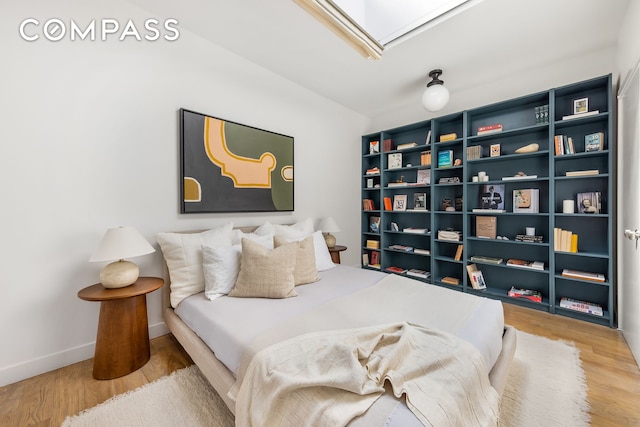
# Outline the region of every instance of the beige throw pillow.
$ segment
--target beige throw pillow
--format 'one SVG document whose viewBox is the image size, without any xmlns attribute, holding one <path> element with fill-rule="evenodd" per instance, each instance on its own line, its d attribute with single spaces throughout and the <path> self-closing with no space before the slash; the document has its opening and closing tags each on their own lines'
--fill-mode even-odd
<svg viewBox="0 0 640 427">
<path fill-rule="evenodd" d="M 296 286 L 299 285 L 311 283 L 318 281 L 320 278 L 317 270 L 314 243 L 314 236 L 311 235 L 306 238 L 299 241 L 299 247 L 296 258 L 296 265 L 294 271 L 294 282 Z M 274 241 L 275 248 L 285 245 L 289 243 L 285 238 L 279 236 L 275 236 Z"/>
<path fill-rule="evenodd" d="M 270 250 L 259 244 L 243 237 L 242 242 L 242 253 L 240 271 L 234 287 L 229 294 L 230 297 L 286 298 L 296 296 L 294 277 L 299 242 L 292 242 Z"/>
</svg>

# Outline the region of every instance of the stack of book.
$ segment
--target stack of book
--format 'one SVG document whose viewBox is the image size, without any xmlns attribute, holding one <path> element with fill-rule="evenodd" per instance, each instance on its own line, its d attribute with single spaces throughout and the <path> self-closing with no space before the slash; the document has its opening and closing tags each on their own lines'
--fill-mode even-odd
<svg viewBox="0 0 640 427">
<path fill-rule="evenodd" d="M 372 239 L 368 239 L 367 241 L 366 239 L 366 248 L 371 249 L 379 249 L 380 247 L 380 242 L 377 240 Z"/>
<path fill-rule="evenodd" d="M 461 232 L 459 231 L 447 230 L 439 230 L 437 236 L 438 240 L 456 241 L 460 241 L 461 239 Z"/>
<path fill-rule="evenodd" d="M 600 282 L 605 282 L 605 277 L 603 274 L 591 272 L 582 271 L 569 269 L 563 269 L 562 274 L 563 277 L 585 280 Z"/>
<path fill-rule="evenodd" d="M 585 117 L 599 114 L 599 110 L 592 110 L 594 111 L 589 111 L 581 113 L 578 113 L 570 115 L 566 115 L 562 117 L 562 120 L 569 120 L 581 118 Z"/>
<path fill-rule="evenodd" d="M 486 263 L 493 264 L 502 264 L 503 260 L 503 258 L 485 256 L 475 255 L 471 256 L 470 260 L 476 262 Z"/>
<path fill-rule="evenodd" d="M 516 235 L 514 240 L 517 241 L 523 242 L 538 243 L 542 243 L 543 241 L 543 236 L 534 236 L 519 234 L 517 235 Z"/>
<path fill-rule="evenodd" d="M 516 298 L 523 298 L 528 299 L 535 302 L 542 303 L 542 294 L 538 291 L 526 289 L 518 289 L 512 286 L 512 287 L 508 292 L 508 296 Z"/>
<path fill-rule="evenodd" d="M 555 227 L 554 230 L 554 250 L 557 251 L 577 253 L 578 251 L 578 235 L 570 231 Z"/>
<path fill-rule="evenodd" d="M 502 132 L 503 130 L 503 125 L 501 124 L 491 124 L 493 125 L 482 126 L 478 128 L 477 134 L 478 136 L 485 135 Z"/>
<path fill-rule="evenodd" d="M 405 273 L 409 276 L 416 277 L 424 279 L 428 279 L 430 276 L 430 272 L 418 269 L 410 269 Z"/>
<path fill-rule="evenodd" d="M 602 306 L 598 304 L 566 297 L 562 297 L 560 301 L 560 307 L 584 313 L 591 314 L 599 316 L 603 316 L 603 310 Z"/>
<path fill-rule="evenodd" d="M 415 254 L 426 255 L 430 255 L 430 250 L 428 249 L 418 248 L 414 248 L 414 252 Z"/>
<path fill-rule="evenodd" d="M 366 170 L 366 175 L 375 175 L 380 174 L 380 170 L 378 167 L 374 167 Z"/>
<path fill-rule="evenodd" d="M 400 144 L 395 148 L 398 150 L 402 150 L 415 147 L 417 146 L 417 143 L 415 142 L 409 142 L 407 143 Z"/>
<path fill-rule="evenodd" d="M 427 151 L 422 151 L 421 154 L 421 165 L 425 166 L 427 165 L 431 165 L 431 151 L 429 150 Z"/>
<path fill-rule="evenodd" d="M 544 270 L 544 261 L 533 261 L 517 259 L 508 259 L 506 264 L 510 266 L 520 267 L 525 268 L 539 270 Z"/>
<path fill-rule="evenodd" d="M 546 105 L 538 106 L 534 108 L 535 114 L 536 124 L 545 124 L 549 122 L 549 106 L 547 103 Z"/>
<path fill-rule="evenodd" d="M 367 211 L 374 210 L 375 210 L 375 206 L 373 200 L 371 199 L 363 199 L 363 210 Z"/>
<path fill-rule="evenodd" d="M 561 155 L 572 154 L 576 153 L 576 152 L 572 137 L 565 135 L 554 135 L 555 156 Z"/>
<path fill-rule="evenodd" d="M 451 141 L 457 139 L 457 134 L 455 133 L 450 133 L 448 134 L 444 134 L 440 136 L 439 141 L 442 142 Z"/>
<path fill-rule="evenodd" d="M 413 252 L 414 248 L 410 246 L 407 246 L 398 244 L 394 244 L 389 246 L 389 249 L 406 252 Z"/>
<path fill-rule="evenodd" d="M 386 268 L 386 271 L 399 274 L 402 274 L 407 272 L 407 270 L 396 266 L 391 266 Z"/>
<path fill-rule="evenodd" d="M 441 282 L 452 285 L 459 285 L 460 283 L 460 279 L 454 277 L 448 276 L 446 276 L 441 279 Z"/>
<path fill-rule="evenodd" d="M 426 228 L 410 227 L 405 227 L 407 228 L 403 228 L 403 232 L 407 233 L 420 234 L 425 234 L 429 232 L 430 231 Z"/>
<path fill-rule="evenodd" d="M 482 157 L 482 147 L 481 145 L 477 145 L 475 146 L 468 146 L 467 149 L 467 160 L 471 160 L 478 159 Z"/>
</svg>

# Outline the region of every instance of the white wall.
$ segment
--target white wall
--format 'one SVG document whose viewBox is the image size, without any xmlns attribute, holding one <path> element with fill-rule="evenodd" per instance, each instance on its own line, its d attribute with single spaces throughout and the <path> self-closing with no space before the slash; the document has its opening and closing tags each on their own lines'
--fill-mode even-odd
<svg viewBox="0 0 640 427">
<path fill-rule="evenodd" d="M 90 19 L 115 18 L 124 23 L 129 17 L 140 23 L 150 15 L 124 2 L 56 2 L 3 3 L 0 24 L 2 63 L 0 74 L 0 181 L 2 200 L 0 222 L 4 227 L 0 257 L 0 285 L 4 302 L 0 314 L 0 386 L 93 356 L 99 305 L 77 299 L 77 291 L 96 282 L 103 263 L 89 264 L 88 259 L 106 228 L 124 224 L 136 226 L 157 248 L 154 237 L 156 232 L 205 228 L 231 219 L 238 225 L 258 224 L 267 219 L 274 222 L 290 222 L 310 217 L 334 216 L 343 231 L 337 234 L 338 242 L 351 248 L 342 254 L 343 263 L 359 263 L 359 143 L 367 121 L 362 117 L 195 36 L 182 29 L 178 42 L 119 41 L 114 37 L 107 41 L 22 41 L 17 32 L 21 21 L 30 16 L 44 21 L 51 17 L 87 23 Z M 295 212 L 282 214 L 219 214 L 179 215 L 178 186 L 179 182 L 178 109 L 182 107 L 295 137 Z M 151 335 L 163 334 L 160 291 L 148 296 Z M 161 253 L 135 259 L 143 275 L 162 275 Z"/>
</svg>

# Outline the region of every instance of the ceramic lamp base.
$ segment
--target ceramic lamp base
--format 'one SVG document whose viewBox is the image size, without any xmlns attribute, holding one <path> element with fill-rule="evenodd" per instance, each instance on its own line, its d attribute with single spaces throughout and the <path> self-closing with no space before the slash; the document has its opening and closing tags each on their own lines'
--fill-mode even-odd
<svg viewBox="0 0 640 427">
<path fill-rule="evenodd" d="M 119 261 L 113 262 L 105 266 L 100 273 L 100 280 L 102 285 L 106 288 L 120 288 L 128 286 L 134 283 L 138 279 L 139 273 L 138 267 L 135 263 L 128 261 L 121 260 Z"/>
<path fill-rule="evenodd" d="M 324 238 L 328 248 L 332 248 L 335 246 L 336 242 L 336 237 L 329 233 L 323 233 Z"/>
</svg>

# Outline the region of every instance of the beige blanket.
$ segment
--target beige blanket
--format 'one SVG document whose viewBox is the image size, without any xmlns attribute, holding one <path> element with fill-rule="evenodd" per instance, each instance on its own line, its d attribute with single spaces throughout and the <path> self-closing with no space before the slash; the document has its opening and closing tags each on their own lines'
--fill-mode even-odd
<svg viewBox="0 0 640 427">
<path fill-rule="evenodd" d="M 353 418 L 365 412 L 384 392 L 385 380 L 390 383 L 397 398 L 405 394 L 408 407 L 425 425 L 442 426 L 491 426 L 497 423 L 499 396 L 489 383 L 487 369 L 480 353 L 470 344 L 450 334 L 407 323 L 398 323 L 380 326 L 310 333 L 272 345 L 258 352 L 248 366 L 236 400 L 236 426 L 344 426 Z"/>
</svg>

